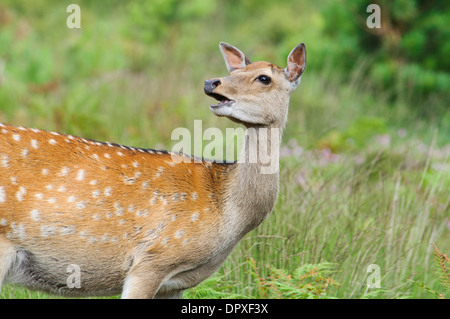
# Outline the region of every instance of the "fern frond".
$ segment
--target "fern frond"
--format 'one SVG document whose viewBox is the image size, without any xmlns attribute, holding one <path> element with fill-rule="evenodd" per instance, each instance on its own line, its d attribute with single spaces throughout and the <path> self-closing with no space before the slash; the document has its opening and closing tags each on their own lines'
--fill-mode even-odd
<svg viewBox="0 0 450 319">
<path fill-rule="evenodd" d="M 437 265 L 439 278 L 441 279 L 441 284 L 448 289 L 450 289 L 450 270 L 448 266 L 448 264 L 450 261 L 449 257 L 447 255 L 440 252 L 435 244 L 433 244 L 434 248 L 434 259 Z"/>
<path fill-rule="evenodd" d="M 436 291 L 437 290 L 432 289 L 426 285 L 425 284 L 425 283 L 413 280 L 411 280 L 412 282 L 421 288 L 430 293 L 435 295 L 441 299 L 445 298 L 443 296 L 443 295 Z"/>
</svg>

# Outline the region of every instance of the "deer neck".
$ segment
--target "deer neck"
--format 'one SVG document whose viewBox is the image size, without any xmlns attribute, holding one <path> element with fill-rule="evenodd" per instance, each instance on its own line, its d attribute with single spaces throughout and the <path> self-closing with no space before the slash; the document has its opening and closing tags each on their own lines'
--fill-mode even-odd
<svg viewBox="0 0 450 319">
<path fill-rule="evenodd" d="M 235 164 L 227 182 L 227 188 L 225 194 L 227 225 L 232 228 L 232 232 L 237 235 L 237 241 L 248 232 L 253 229 L 261 223 L 272 209 L 275 203 L 277 197 L 279 184 L 279 154 L 283 125 L 278 126 L 248 127 L 247 129 L 243 148 L 241 152 L 239 160 Z"/>
</svg>

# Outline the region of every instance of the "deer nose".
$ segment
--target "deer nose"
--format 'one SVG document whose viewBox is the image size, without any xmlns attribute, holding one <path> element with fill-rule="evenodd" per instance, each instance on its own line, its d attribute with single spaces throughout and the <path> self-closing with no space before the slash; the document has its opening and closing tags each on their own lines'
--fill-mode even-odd
<svg viewBox="0 0 450 319">
<path fill-rule="evenodd" d="M 220 85 L 221 85 L 221 81 L 218 79 L 213 79 L 211 80 L 206 80 L 205 83 L 204 89 L 205 93 L 212 93 L 213 90 Z"/>
</svg>

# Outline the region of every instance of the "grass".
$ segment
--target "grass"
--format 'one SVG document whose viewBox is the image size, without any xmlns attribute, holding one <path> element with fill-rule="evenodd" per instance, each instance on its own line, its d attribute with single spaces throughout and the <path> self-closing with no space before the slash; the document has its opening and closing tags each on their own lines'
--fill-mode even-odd
<svg viewBox="0 0 450 319">
<path fill-rule="evenodd" d="M 439 285 L 439 280 L 433 273 L 433 242 L 445 252 L 448 247 L 448 198 L 445 194 L 448 188 L 448 177 L 438 173 L 427 182 L 423 182 L 426 171 L 426 161 L 418 161 L 411 158 L 412 154 L 404 153 L 397 154 L 392 150 L 381 150 L 364 160 L 343 156 L 335 162 L 329 162 L 320 154 L 307 154 L 291 160 L 292 164 L 283 160 L 281 194 L 274 212 L 262 226 L 246 237 L 225 264 L 221 272 L 236 281 L 236 289 L 252 292 L 255 288 L 253 278 L 247 276 L 249 269 L 241 262 L 250 257 L 256 260 L 262 276 L 267 276 L 271 267 L 285 269 L 289 272 L 306 263 L 317 264 L 330 261 L 337 264 L 338 270 L 332 278 L 341 284 L 334 288 L 333 296 L 340 298 L 361 298 L 370 292 L 367 288 L 367 267 L 371 264 L 379 264 L 381 271 L 381 288 L 384 292 L 380 297 L 390 298 L 411 297 L 415 298 L 430 297 L 408 280 L 416 278 Z"/>
<path fill-rule="evenodd" d="M 388 93 L 375 88 L 365 77 L 363 65 L 371 60 L 362 59 L 344 76 L 326 62 L 314 60 L 321 21 L 316 13 L 312 15 L 314 28 L 304 28 L 299 36 L 308 46 L 308 66 L 298 90 L 293 94 L 281 152 L 281 174 L 279 198 L 273 211 L 264 222 L 241 241 L 215 275 L 197 287 L 186 292 L 185 298 L 430 298 L 450 297 L 448 286 L 443 286 L 441 275 L 435 271 L 434 243 L 444 255 L 450 250 L 450 207 L 449 194 L 450 184 L 449 113 L 440 114 L 440 121 L 416 117 L 410 107 L 412 100 L 406 95 L 392 102 Z M 191 21 L 186 29 L 174 27 L 171 40 L 148 43 L 131 33 L 133 24 L 126 9 L 104 11 L 80 1 L 83 12 L 83 29 L 79 31 L 62 28 L 65 9 L 55 5 L 46 11 L 48 19 L 39 19 L 32 9 L 41 10 L 38 0 L 35 5 L 21 6 L 16 2 L 0 6 L 0 61 L 5 63 L 4 73 L 0 77 L 0 122 L 57 131 L 94 139 L 141 147 L 170 148 L 175 142 L 170 139 L 173 128 L 185 127 L 193 131 L 194 119 L 203 120 L 203 130 L 209 127 L 237 127 L 232 122 L 214 117 L 209 110 L 210 99 L 202 93 L 204 79 L 225 75 L 225 68 L 216 43 L 223 40 L 238 44 L 244 51 L 284 66 L 287 47 L 265 47 L 253 38 L 244 39 L 242 30 L 224 28 L 224 17 L 217 13 L 208 28 L 201 28 L 202 19 Z M 52 298 L 56 297 L 14 286 L 3 286 L 0 298 Z M 369 289 L 367 267 L 373 263 L 380 267 L 381 287 Z M 302 2 L 304 7 L 294 21 L 305 19 L 315 10 Z M 191 32 L 196 35 L 182 34 L 180 41 L 172 36 L 178 32 Z M 316 67 L 323 62 L 324 68 Z"/>
</svg>

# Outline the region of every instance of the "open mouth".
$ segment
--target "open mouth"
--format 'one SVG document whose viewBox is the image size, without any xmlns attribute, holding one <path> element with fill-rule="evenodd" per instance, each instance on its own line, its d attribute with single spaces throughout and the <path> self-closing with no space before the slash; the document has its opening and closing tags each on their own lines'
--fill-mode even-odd
<svg viewBox="0 0 450 319">
<path fill-rule="evenodd" d="M 210 106 L 213 108 L 221 106 L 229 106 L 235 102 L 235 101 L 224 96 L 216 93 L 206 93 L 207 95 L 212 97 L 219 101 L 219 103 Z"/>
</svg>

